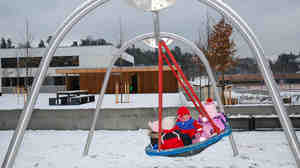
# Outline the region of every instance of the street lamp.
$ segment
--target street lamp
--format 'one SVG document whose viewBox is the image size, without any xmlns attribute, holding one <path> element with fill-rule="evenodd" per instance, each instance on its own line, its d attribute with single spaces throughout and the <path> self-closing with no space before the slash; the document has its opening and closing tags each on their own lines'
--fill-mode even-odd
<svg viewBox="0 0 300 168">
<path fill-rule="evenodd" d="M 143 9 L 145 11 L 152 11 L 150 12 L 158 11 L 162 9 L 166 8 L 174 4 L 176 0 L 126 0 L 127 3 L 132 6 L 139 9 Z"/>
<path fill-rule="evenodd" d="M 148 46 L 154 48 L 158 48 L 157 44 L 156 43 L 156 39 L 154 38 L 149 38 L 142 41 Z M 169 38 L 161 38 L 161 40 L 163 40 L 166 44 L 167 45 L 169 46 L 173 41 L 173 39 Z"/>
</svg>

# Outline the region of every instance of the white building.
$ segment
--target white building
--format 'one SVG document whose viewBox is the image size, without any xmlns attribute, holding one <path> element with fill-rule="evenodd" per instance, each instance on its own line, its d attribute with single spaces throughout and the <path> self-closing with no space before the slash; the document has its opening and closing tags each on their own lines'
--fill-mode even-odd
<svg viewBox="0 0 300 168">
<path fill-rule="evenodd" d="M 62 47 L 57 49 L 56 53 L 55 53 L 48 71 L 47 77 L 41 89 L 41 92 L 53 92 L 59 90 L 64 89 L 65 85 L 65 76 L 60 75 L 55 73 L 56 69 L 69 68 L 104 68 L 108 66 L 113 56 L 112 54 L 116 52 L 118 49 L 112 46 L 106 45 L 108 46 L 95 46 L 73 47 Z M 33 78 L 36 73 L 43 54 L 44 54 L 45 48 L 29 48 L 27 52 L 27 49 L 0 49 L 0 93 L 9 93 L 16 92 L 15 88 L 18 86 L 24 87 L 24 82 L 32 83 Z M 122 56 L 122 65 L 129 65 L 134 64 L 134 58 L 128 54 L 124 53 Z M 73 76 L 74 80 L 78 80 L 77 75 Z"/>
</svg>

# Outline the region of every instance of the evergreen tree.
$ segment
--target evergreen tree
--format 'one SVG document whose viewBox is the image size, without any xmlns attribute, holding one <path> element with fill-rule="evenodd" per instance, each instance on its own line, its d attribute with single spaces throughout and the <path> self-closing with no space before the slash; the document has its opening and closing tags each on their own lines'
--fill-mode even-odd
<svg viewBox="0 0 300 168">
<path fill-rule="evenodd" d="M 51 42 L 52 37 L 53 36 L 49 35 L 46 41 L 46 42 L 49 46 L 50 40 Z"/>
<path fill-rule="evenodd" d="M 271 66 L 274 73 L 296 73 L 298 70 L 298 66 L 297 59 L 300 57 L 295 54 L 291 53 L 288 54 L 284 53 L 279 55 L 275 63 L 272 65 Z"/>
<path fill-rule="evenodd" d="M 45 48 L 46 47 L 43 40 L 41 40 L 38 45 L 38 48 Z"/>
<path fill-rule="evenodd" d="M 12 43 L 10 38 L 8 38 L 7 41 L 7 48 L 13 48 Z"/>
<path fill-rule="evenodd" d="M 77 41 L 73 41 L 72 45 L 70 46 L 73 47 L 77 47 L 78 46 L 78 42 Z"/>
<path fill-rule="evenodd" d="M 6 40 L 3 38 L 1 38 L 1 41 L 0 48 L 3 49 L 7 48 Z"/>
</svg>

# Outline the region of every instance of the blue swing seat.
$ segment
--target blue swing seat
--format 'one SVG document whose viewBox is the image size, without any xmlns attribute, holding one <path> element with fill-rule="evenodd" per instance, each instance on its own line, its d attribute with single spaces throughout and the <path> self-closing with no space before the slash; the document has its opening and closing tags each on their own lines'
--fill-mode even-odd
<svg viewBox="0 0 300 168">
<path fill-rule="evenodd" d="M 156 156 L 175 157 L 182 157 L 195 155 L 201 152 L 210 146 L 216 143 L 222 139 L 223 137 L 228 136 L 232 133 L 232 130 L 228 124 L 226 124 L 226 126 L 225 130 L 218 135 L 211 137 L 205 141 L 193 144 L 179 148 L 177 148 L 165 150 L 158 151 L 158 149 L 153 149 L 151 145 L 146 146 L 145 151 L 147 155 L 152 156 Z"/>
</svg>

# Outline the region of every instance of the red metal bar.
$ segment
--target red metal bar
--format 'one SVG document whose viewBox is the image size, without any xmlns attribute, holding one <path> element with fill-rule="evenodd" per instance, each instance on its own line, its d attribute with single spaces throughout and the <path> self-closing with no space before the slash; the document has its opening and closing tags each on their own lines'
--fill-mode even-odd
<svg viewBox="0 0 300 168">
<path fill-rule="evenodd" d="M 220 128 L 217 127 L 211 118 L 208 114 L 201 102 L 195 93 L 192 87 L 189 83 L 182 70 L 178 64 L 176 60 L 171 52 L 167 46 L 164 41 L 161 41 L 161 44 L 165 49 L 167 53 L 170 57 L 171 60 L 179 72 L 185 83 L 188 87 L 200 106 L 200 107 L 203 112 L 206 118 L 207 116 L 208 120 L 212 125 L 216 133 L 217 131 L 218 135 L 221 131 L 220 132 Z"/>
<path fill-rule="evenodd" d="M 164 59 L 165 60 L 172 71 L 174 76 L 176 77 L 179 83 L 183 88 L 184 90 L 187 94 L 193 103 L 196 108 L 200 114 L 204 116 L 204 115 L 200 108 L 197 104 L 192 96 L 189 92 L 188 90 L 182 81 L 178 76 L 174 68 L 171 64 L 169 60 L 163 52 L 162 55 Z"/>
<path fill-rule="evenodd" d="M 162 109 L 163 99 L 162 95 L 163 91 L 163 67 L 162 50 L 160 45 L 158 56 L 159 58 L 158 57 L 159 71 L 159 86 L 158 90 L 159 94 L 159 111 L 158 109 L 159 115 L 159 127 L 158 144 L 158 149 L 160 152 L 161 148 L 161 142 L 162 126 L 162 117 L 163 107 Z"/>
</svg>

